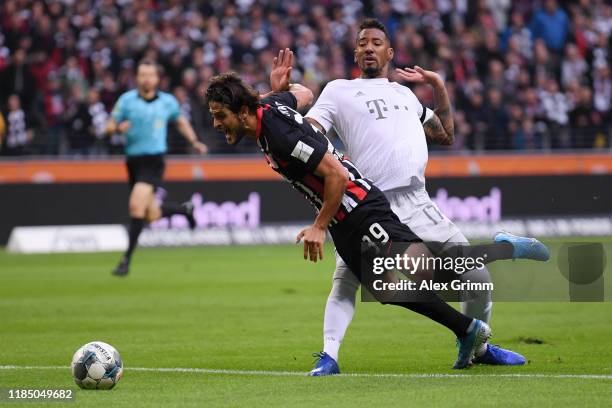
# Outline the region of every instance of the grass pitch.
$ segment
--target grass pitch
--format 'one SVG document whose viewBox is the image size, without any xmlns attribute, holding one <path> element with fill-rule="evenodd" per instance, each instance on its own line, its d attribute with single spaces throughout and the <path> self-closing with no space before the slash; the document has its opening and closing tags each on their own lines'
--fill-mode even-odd
<svg viewBox="0 0 612 408">
<path fill-rule="evenodd" d="M 110 276 L 119 254 L 93 254 L 29 256 L 0 253 L 0 388 L 74 388 L 77 401 L 53 406 L 131 407 L 150 406 L 454 406 L 526 407 L 607 406 L 612 399 L 612 303 L 495 303 L 492 325 L 494 337 L 491 341 L 525 354 L 530 363 L 522 367 L 497 367 L 477 366 L 459 372 L 451 369 L 456 353 L 451 333 L 427 319 L 397 307 L 360 303 L 341 350 L 340 365 L 345 376 L 312 379 L 303 375 L 313 367 L 311 353 L 322 349 L 322 314 L 330 285 L 333 262 L 331 247 L 327 247 L 325 262 L 314 264 L 301 260 L 301 246 L 271 246 L 263 247 L 217 247 L 170 249 L 141 249 L 135 255 L 131 275 L 123 279 Z M 78 391 L 67 368 L 75 349 L 92 340 L 106 341 L 119 349 L 125 364 L 124 379 L 111 391 Z M 499 266 L 511 273 L 516 264 L 507 262 Z"/>
</svg>

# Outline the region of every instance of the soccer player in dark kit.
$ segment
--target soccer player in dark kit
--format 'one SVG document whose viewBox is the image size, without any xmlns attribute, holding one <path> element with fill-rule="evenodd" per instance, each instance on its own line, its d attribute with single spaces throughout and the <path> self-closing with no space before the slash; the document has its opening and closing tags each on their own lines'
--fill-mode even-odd
<svg viewBox="0 0 612 408">
<path fill-rule="evenodd" d="M 328 229 L 340 255 L 366 288 L 371 288 L 366 277 L 371 275 L 362 269 L 363 253 L 361 247 L 362 242 L 407 243 L 405 252 L 407 256 L 433 256 L 422 242 L 407 226 L 403 225 L 392 211 L 383 193 L 360 173 L 346 157 L 338 153 L 324 135 L 310 125 L 297 111 L 310 103 L 313 97 L 311 91 L 300 85 L 287 83 L 288 91 L 271 94 L 263 99 L 234 73 L 226 73 L 213 78 L 206 93 L 207 103 L 214 120 L 213 126 L 225 136 L 228 143 L 235 146 L 244 136 L 255 139 L 263 152 L 269 165 L 288 181 L 312 203 L 318 213 L 313 225 L 301 231 L 296 239 L 304 241 L 304 258 L 315 262 L 323 257 L 323 246 Z M 454 368 L 463 369 L 470 365 L 476 351 L 484 346 L 490 335 L 490 328 L 486 323 L 463 315 L 442 300 L 434 291 L 420 291 L 418 301 L 399 301 L 387 294 L 373 296 L 382 303 L 400 306 L 424 315 L 450 329 L 457 336 L 459 349 Z M 482 255 L 489 261 L 518 258 L 547 260 L 549 256 L 547 248 L 535 239 L 503 234 L 492 244 L 462 247 L 457 251 L 446 251 L 447 257 L 454 253 L 464 256 L 468 249 L 471 256 Z M 284 64 L 280 54 L 273 65 Z M 431 271 L 419 270 L 424 276 Z"/>
</svg>

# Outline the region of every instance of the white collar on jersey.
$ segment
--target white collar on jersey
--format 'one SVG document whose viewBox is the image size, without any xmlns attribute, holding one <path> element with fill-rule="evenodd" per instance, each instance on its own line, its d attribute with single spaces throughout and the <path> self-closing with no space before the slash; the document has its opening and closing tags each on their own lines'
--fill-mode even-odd
<svg viewBox="0 0 612 408">
<path fill-rule="evenodd" d="M 354 81 L 362 82 L 375 83 L 387 83 L 389 82 L 388 78 L 355 78 Z"/>
</svg>

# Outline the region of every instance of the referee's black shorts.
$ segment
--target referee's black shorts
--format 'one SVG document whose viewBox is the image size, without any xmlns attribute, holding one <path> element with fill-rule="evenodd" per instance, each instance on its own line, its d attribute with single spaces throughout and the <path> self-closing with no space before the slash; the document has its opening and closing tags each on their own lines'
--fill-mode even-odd
<svg viewBox="0 0 612 408">
<path fill-rule="evenodd" d="M 153 185 L 156 188 L 160 187 L 162 182 L 165 168 L 164 155 L 142 155 L 140 156 L 127 156 L 126 163 L 128 173 L 130 189 L 138 182 L 141 182 Z"/>
</svg>

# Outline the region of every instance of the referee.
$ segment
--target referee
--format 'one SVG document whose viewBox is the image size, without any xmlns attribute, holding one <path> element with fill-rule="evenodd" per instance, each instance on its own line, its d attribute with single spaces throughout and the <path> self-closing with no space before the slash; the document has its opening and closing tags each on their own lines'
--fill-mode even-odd
<svg viewBox="0 0 612 408">
<path fill-rule="evenodd" d="M 165 168 L 164 155 L 167 150 L 167 125 L 169 121 L 175 121 L 179 131 L 199 154 L 207 153 L 207 147 L 199 141 L 189 121 L 181 115 L 179 105 L 174 96 L 158 90 L 160 75 L 158 66 L 151 60 L 143 60 L 138 64 L 136 77 L 137 89 L 128 91 L 120 96 L 113 110 L 106 129 L 109 134 L 120 132 L 126 135 L 125 153 L 130 186 L 129 211 L 131 219 L 129 229 L 129 244 L 127 250 L 112 273 L 117 276 L 124 276 L 128 274 L 131 257 L 137 245 L 138 238 L 146 222 L 152 222 L 160 218 L 178 214 L 186 215 L 191 227 L 195 228 L 195 220 L 193 216 L 193 204 L 187 202 L 182 204 L 170 202 L 159 203 L 154 197 L 155 189 L 160 186 Z"/>
</svg>

